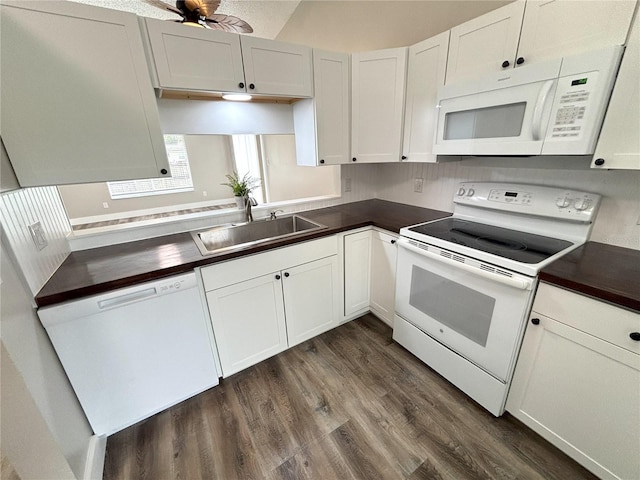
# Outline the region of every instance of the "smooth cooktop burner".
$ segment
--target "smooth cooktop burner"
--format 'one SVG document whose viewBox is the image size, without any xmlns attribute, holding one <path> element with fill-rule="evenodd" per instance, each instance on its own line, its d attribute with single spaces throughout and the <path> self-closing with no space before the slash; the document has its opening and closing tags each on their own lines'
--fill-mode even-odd
<svg viewBox="0 0 640 480">
<path fill-rule="evenodd" d="M 488 225 L 454 218 L 447 218 L 441 220 L 412 227 L 408 230 L 421 234 L 437 238 L 519 262 L 530 264 L 536 264 L 573 245 L 572 243 L 567 241 Z"/>
</svg>

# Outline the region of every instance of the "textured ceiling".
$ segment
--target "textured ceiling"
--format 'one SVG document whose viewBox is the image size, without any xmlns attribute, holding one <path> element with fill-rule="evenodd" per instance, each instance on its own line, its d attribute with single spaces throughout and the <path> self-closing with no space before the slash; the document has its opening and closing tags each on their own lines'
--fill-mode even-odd
<svg viewBox="0 0 640 480">
<path fill-rule="evenodd" d="M 221 6 L 217 9 L 217 13 L 237 16 L 251 25 L 254 30 L 253 36 L 271 39 L 275 38 L 293 13 L 301 0 L 283 0 L 279 1 L 267 0 L 222 0 Z M 177 15 L 159 9 L 149 5 L 140 0 L 72 0 L 78 2 L 108 8 L 127 11 L 143 16 L 162 19 L 177 19 Z M 168 4 L 176 5 L 170 0 L 165 0 Z"/>
</svg>

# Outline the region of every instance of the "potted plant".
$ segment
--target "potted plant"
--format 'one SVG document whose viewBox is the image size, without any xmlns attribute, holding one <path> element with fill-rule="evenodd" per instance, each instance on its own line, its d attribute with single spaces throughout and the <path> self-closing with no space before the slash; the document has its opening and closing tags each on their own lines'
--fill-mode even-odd
<svg viewBox="0 0 640 480">
<path fill-rule="evenodd" d="M 248 197 L 251 191 L 259 185 L 259 180 L 253 177 L 248 173 L 241 178 L 235 169 L 232 174 L 225 175 L 229 182 L 227 182 L 220 184 L 228 186 L 232 189 L 238 208 L 244 208 L 246 200 Z"/>
</svg>

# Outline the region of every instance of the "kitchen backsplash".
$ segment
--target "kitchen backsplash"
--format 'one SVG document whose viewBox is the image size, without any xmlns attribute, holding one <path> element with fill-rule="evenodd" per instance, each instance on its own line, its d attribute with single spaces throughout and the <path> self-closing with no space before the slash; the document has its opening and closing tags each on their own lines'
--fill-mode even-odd
<svg viewBox="0 0 640 480">
<path fill-rule="evenodd" d="M 609 171 L 544 169 L 535 168 L 486 167 L 474 165 L 465 165 L 465 161 L 437 164 L 387 164 L 375 166 L 376 178 L 376 197 L 382 199 L 446 211 L 453 211 L 453 197 L 459 182 L 468 181 L 500 181 L 516 183 L 526 183 L 573 188 L 602 195 L 602 201 L 591 236 L 593 241 L 640 250 L 640 171 L 613 170 Z M 422 193 L 414 192 L 414 181 L 423 178 Z M 512 159 L 517 162 L 523 159 Z"/>
<path fill-rule="evenodd" d="M 36 294 L 69 254 L 69 245 L 66 238 L 72 230 L 68 220 L 60 196 L 56 187 L 37 187 L 23 189 L 5 193 L 0 196 L 0 218 L 4 235 L 3 246 L 7 244 L 21 268 L 24 277 L 32 293 Z M 46 247 L 39 250 L 36 246 L 32 238 L 29 227 L 39 221 L 47 243 Z"/>
</svg>

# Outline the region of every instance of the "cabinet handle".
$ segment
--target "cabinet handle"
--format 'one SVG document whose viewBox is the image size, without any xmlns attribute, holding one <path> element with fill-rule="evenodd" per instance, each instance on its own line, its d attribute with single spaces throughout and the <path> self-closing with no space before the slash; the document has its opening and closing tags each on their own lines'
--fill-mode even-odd
<svg viewBox="0 0 640 480">
<path fill-rule="evenodd" d="M 403 156 L 405 155 L 401 156 L 401 160 L 406 160 L 407 158 L 407 156 Z"/>
<path fill-rule="evenodd" d="M 640 341 L 640 332 L 633 332 L 629 334 L 629 336 L 632 340 L 636 341 Z"/>
<path fill-rule="evenodd" d="M 516 63 L 517 65 L 521 65 L 522 64 L 526 61 L 525 60 L 523 57 L 519 57 L 518 59 L 517 57 Z"/>
<path fill-rule="evenodd" d="M 275 277 L 276 280 L 280 280 L 281 278 L 282 277 L 278 274 L 276 274 Z"/>
<path fill-rule="evenodd" d="M 502 68 L 506 68 L 510 66 L 510 62 L 506 60 L 502 62 Z"/>
<path fill-rule="evenodd" d="M 594 164 L 598 166 L 604 165 L 605 161 L 603 158 L 599 158 L 595 160 Z"/>
<path fill-rule="evenodd" d="M 255 86 L 252 82 L 250 85 L 249 83 L 249 89 L 253 90 L 254 88 L 255 90 Z"/>
<path fill-rule="evenodd" d="M 161 169 L 160 172 L 163 175 L 165 175 L 169 172 L 165 169 Z"/>
<path fill-rule="evenodd" d="M 245 86 L 246 85 L 242 82 L 241 81 L 238 85 L 239 88 L 244 88 Z"/>
<path fill-rule="evenodd" d="M 285 271 L 284 276 L 288 278 L 290 275 L 287 271 L 286 273 Z"/>
<path fill-rule="evenodd" d="M 390 242 L 392 245 L 396 243 L 396 240 L 394 239 L 393 238 Z"/>
<path fill-rule="evenodd" d="M 324 164 L 325 162 L 324 158 L 323 160 L 322 158 L 319 162 L 320 164 Z"/>
<path fill-rule="evenodd" d="M 538 318 L 532 318 L 531 321 L 531 323 L 535 325 L 539 325 L 540 323 L 540 319 Z"/>
<path fill-rule="evenodd" d="M 353 162 L 356 162 L 357 160 L 356 156 L 355 158 L 354 156 L 352 159 Z"/>
</svg>

